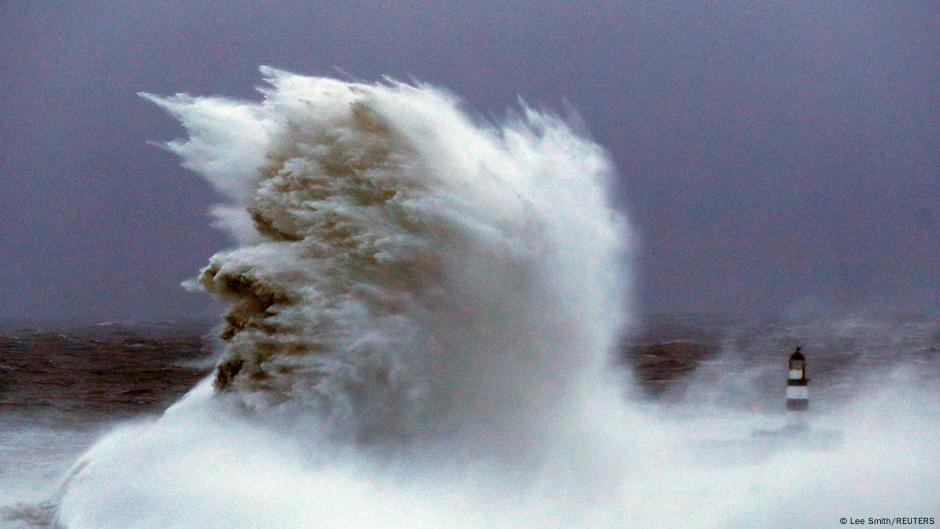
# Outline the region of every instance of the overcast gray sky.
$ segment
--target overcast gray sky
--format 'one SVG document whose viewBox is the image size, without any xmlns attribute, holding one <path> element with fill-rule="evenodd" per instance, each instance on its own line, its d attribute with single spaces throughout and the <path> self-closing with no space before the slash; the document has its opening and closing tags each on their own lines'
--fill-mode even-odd
<svg viewBox="0 0 940 529">
<path fill-rule="evenodd" d="M 339 75 L 336 68 L 366 80 L 412 77 L 450 88 L 483 115 L 498 116 L 521 95 L 531 102 L 559 108 L 566 98 L 580 113 L 597 140 L 612 152 L 621 176 L 614 192 L 640 233 L 637 295 L 641 311 L 779 312 L 813 308 L 852 311 L 872 306 L 938 311 L 940 301 L 940 4 L 933 2 L 553 2 L 549 3 L 447 2 L 429 8 L 426 2 L 45 2 L 24 0 L 0 2 L 0 318 L 144 319 L 207 314 L 208 300 L 178 287 L 228 241 L 210 227 L 205 212 L 219 197 L 196 176 L 182 169 L 173 155 L 145 143 L 182 135 L 175 122 L 135 92 L 219 94 L 254 98 L 260 63 L 309 74 Z"/>
</svg>

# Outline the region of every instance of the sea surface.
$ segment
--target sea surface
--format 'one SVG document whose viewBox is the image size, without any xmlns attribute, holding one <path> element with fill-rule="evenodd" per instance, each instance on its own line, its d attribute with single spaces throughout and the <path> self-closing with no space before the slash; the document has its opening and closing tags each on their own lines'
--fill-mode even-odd
<svg viewBox="0 0 940 529">
<path fill-rule="evenodd" d="M 212 372 L 217 344 L 211 324 L 204 322 L 170 322 L 123 324 L 106 322 L 90 326 L 36 325 L 8 323 L 0 330 L 0 528 L 44 527 L 50 525 L 52 504 L 43 507 L 43 498 L 52 498 L 78 456 L 114 425 L 157 415 Z M 624 398 L 637 405 L 694 414 L 729 408 L 751 413 L 756 417 L 784 416 L 786 358 L 799 345 L 807 356 L 812 414 L 824 414 L 837 410 L 900 372 L 927 397 L 940 391 L 940 318 L 909 314 L 877 317 L 742 318 L 696 315 L 651 315 L 628 327 L 621 348 L 610 356 L 610 373 L 623 379 Z"/>
<path fill-rule="evenodd" d="M 211 326 L 206 322 L 108 323 L 86 326 L 6 322 L 0 329 L 0 527 L 20 527 L 43 526 L 47 514 L 26 506 L 53 496 L 76 458 L 114 425 L 158 414 L 210 372 L 213 364 Z"/>
<path fill-rule="evenodd" d="M 53 498 L 75 459 L 113 425 L 159 414 L 213 370 L 215 342 L 211 324 L 204 322 L 174 322 L 119 324 L 107 322 L 90 326 L 6 324 L 0 333 L 0 503 L 3 507 L 0 527 L 18 528 L 48 526 L 52 514 L 41 511 L 43 497 Z M 915 315 L 874 318 L 766 318 L 752 319 L 695 315 L 652 315 L 628 328 L 620 350 L 611 356 L 611 373 L 624 379 L 624 398 L 647 406 L 703 413 L 722 408 L 750 411 L 756 416 L 784 415 L 786 357 L 799 345 L 808 358 L 812 412 L 834 411 L 899 372 L 931 394 L 940 388 L 940 319 Z"/>
</svg>

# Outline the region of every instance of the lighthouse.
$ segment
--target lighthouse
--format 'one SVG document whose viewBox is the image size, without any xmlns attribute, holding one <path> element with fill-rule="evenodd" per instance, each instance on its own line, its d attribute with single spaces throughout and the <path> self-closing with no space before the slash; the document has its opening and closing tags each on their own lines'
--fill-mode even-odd
<svg viewBox="0 0 940 529">
<path fill-rule="evenodd" d="M 787 378 L 787 410 L 791 412 L 797 412 L 799 418 L 802 418 L 802 413 L 808 409 L 808 380 L 806 377 L 806 360 L 801 351 L 801 347 L 797 347 L 794 353 L 790 356 L 789 360 Z"/>
</svg>

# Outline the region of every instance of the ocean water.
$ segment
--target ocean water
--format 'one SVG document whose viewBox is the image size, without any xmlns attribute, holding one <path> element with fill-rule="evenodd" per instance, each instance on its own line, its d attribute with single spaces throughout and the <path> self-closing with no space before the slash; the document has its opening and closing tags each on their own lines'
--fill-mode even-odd
<svg viewBox="0 0 940 529">
<path fill-rule="evenodd" d="M 29 322 L 4 322 L 0 327 L 0 527 L 48 527 L 55 510 L 54 498 L 75 460 L 99 438 L 118 424 L 157 415 L 212 370 L 211 325 L 204 322 L 173 322 L 121 325 L 110 323 L 95 326 L 49 323 L 39 325 Z"/>
<path fill-rule="evenodd" d="M 939 517 L 940 496 L 937 319 L 930 316 L 709 320 L 705 318 L 637 318 L 631 308 L 633 238 L 626 215 L 611 208 L 606 191 L 616 173 L 603 149 L 590 140 L 578 122 L 524 107 L 497 123 L 472 118 L 455 96 L 435 87 L 389 82 L 372 85 L 306 77 L 266 68 L 261 101 L 144 95 L 181 121 L 189 136 L 166 145 L 227 198 L 213 210 L 216 225 L 230 234 L 236 247 L 216 254 L 186 287 L 206 291 L 228 306 L 215 343 L 138 346 L 163 355 L 136 355 L 135 375 L 117 375 L 82 405 L 106 410 L 60 409 L 53 427 L 35 427 L 29 410 L 18 410 L 3 430 L 10 441 L 1 477 L 6 524 L 74 528 L 420 528 L 827 527 L 846 517 Z M 798 432 L 783 409 L 784 359 L 799 344 L 809 356 L 812 405 Z M 80 387 L 98 384 L 113 371 L 100 370 Z M 82 354 L 97 354 L 109 346 L 99 343 Z M 56 409 L 63 397 L 41 397 Z M 65 429 L 68 419 L 86 426 Z"/>
<path fill-rule="evenodd" d="M 609 373 L 621 381 L 623 404 L 641 410 L 646 420 L 673 425 L 685 443 L 674 455 L 683 459 L 666 468 L 673 471 L 710 469 L 718 475 L 740 468 L 760 469 L 773 458 L 791 451 L 802 456 L 802 465 L 814 465 L 825 471 L 825 461 L 845 448 L 845 438 L 813 443 L 813 434 L 780 440 L 755 436 L 755 432 L 786 426 L 784 379 L 785 359 L 797 343 L 807 352 L 811 394 L 810 431 L 832 431 L 831 425 L 842 425 L 838 431 L 909 443 L 930 432 L 918 430 L 935 422 L 936 415 L 929 414 L 930 400 L 940 389 L 940 320 L 915 315 L 841 318 L 818 316 L 795 319 L 754 319 L 653 315 L 633 324 L 610 358 Z M 214 341 L 210 324 L 166 325 L 157 333 L 148 325 L 32 329 L 7 326 L 2 333 L 0 411 L 0 527 L 26 529 L 53 526 L 63 484 L 76 460 L 107 432 L 152 421 L 194 384 L 212 374 Z M 843 485 L 849 490 L 905 479 L 904 475 L 893 476 L 883 456 L 899 449 L 876 445 L 869 457 L 885 465 L 872 483 L 853 476 Z M 867 414 L 878 402 L 911 402 L 873 422 Z M 934 517 L 936 502 L 930 501 L 913 510 Z M 921 399 L 924 415 L 910 417 L 912 403 Z M 849 508 L 836 505 L 817 515 L 821 518 Z M 673 481 L 675 477 L 661 475 L 646 485 Z M 935 477 L 919 484 L 936 493 Z M 644 523 L 656 524 L 657 513 L 646 512 Z M 662 500 L 686 495 L 664 491 Z M 855 416 L 859 425 L 840 422 Z M 121 374 L 101 381 L 102 373 Z M 922 452 L 926 464 L 933 448 Z M 906 420 L 893 417 L 899 411 Z"/>
</svg>

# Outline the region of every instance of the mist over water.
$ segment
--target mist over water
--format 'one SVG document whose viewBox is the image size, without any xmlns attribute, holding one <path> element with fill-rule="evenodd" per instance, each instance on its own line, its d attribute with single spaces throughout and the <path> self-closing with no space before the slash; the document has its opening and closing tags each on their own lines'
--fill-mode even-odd
<svg viewBox="0 0 940 529">
<path fill-rule="evenodd" d="M 190 136 L 167 146 L 229 199 L 213 210 L 216 223 L 237 241 L 235 248 L 217 253 L 188 287 L 203 289 L 227 303 L 222 356 L 213 374 L 158 418 L 128 423 L 107 434 L 79 459 L 57 497 L 56 523 L 67 528 L 319 527 L 350 528 L 812 527 L 835 526 L 841 516 L 936 516 L 940 501 L 937 388 L 899 368 L 877 374 L 880 382 L 835 410 L 813 417 L 813 429 L 839 432 L 838 441 L 821 447 L 795 439 L 754 441 L 753 430 L 777 428 L 783 417 L 727 408 L 703 411 L 686 401 L 668 409 L 632 401 L 610 358 L 629 312 L 629 226 L 608 202 L 606 187 L 614 172 L 603 150 L 562 119 L 524 107 L 497 125 L 470 118 L 453 95 L 432 87 L 394 82 L 370 85 L 304 77 L 266 68 L 262 102 L 146 95 L 180 120 Z M 720 378 L 710 389 L 719 394 L 734 383 Z"/>
</svg>

